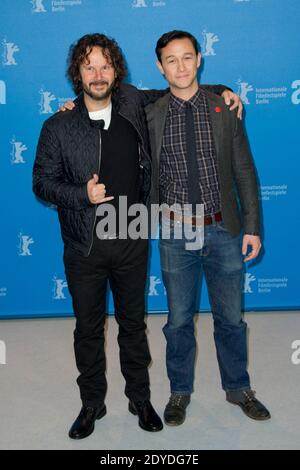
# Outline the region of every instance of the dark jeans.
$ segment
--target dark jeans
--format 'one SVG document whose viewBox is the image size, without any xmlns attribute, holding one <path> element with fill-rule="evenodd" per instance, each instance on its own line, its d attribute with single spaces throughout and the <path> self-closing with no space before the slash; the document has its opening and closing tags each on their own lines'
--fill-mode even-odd
<svg viewBox="0 0 300 470">
<path fill-rule="evenodd" d="M 192 250 L 186 248 L 186 239 L 174 239 L 174 223 L 171 223 L 171 236 L 169 240 L 165 239 L 160 239 L 160 253 L 163 278 L 167 293 L 169 312 L 168 321 L 163 330 L 167 341 L 166 364 L 172 392 L 190 394 L 193 390 L 196 343 L 194 331 L 194 317 L 197 307 L 196 301 L 198 296 L 200 276 L 204 271 L 214 322 L 214 336 L 223 390 L 228 391 L 248 390 L 250 386 L 250 381 L 247 369 L 247 326 L 241 315 L 241 302 L 243 267 L 239 236 L 234 237 L 225 228 L 223 222 L 205 226 L 204 237 L 204 244 L 202 249 Z"/>
<path fill-rule="evenodd" d="M 76 328 L 74 332 L 74 343 L 76 362 L 80 375 L 77 380 L 82 401 L 85 406 L 96 406 L 103 403 L 106 394 L 107 386 L 105 373 L 106 369 L 106 363 L 104 347 L 104 329 L 106 314 L 107 282 L 109 281 L 114 300 L 116 320 L 119 326 L 118 340 L 120 351 L 120 358 L 121 370 L 126 382 L 125 393 L 128 398 L 132 400 L 143 401 L 150 398 L 148 367 L 151 360 L 145 330 L 146 326 L 144 321 L 145 307 L 145 287 L 147 271 L 148 240 L 100 240 L 96 238 L 89 257 L 84 257 L 69 248 L 65 248 L 64 261 L 67 280 L 73 303 L 73 307 L 76 318 Z"/>
</svg>

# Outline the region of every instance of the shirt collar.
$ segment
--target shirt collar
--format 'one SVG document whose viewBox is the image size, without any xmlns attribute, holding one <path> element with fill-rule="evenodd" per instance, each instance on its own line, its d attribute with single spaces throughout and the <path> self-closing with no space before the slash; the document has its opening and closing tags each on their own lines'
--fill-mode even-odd
<svg viewBox="0 0 300 470">
<path fill-rule="evenodd" d="M 203 92 L 199 87 L 197 91 L 197 92 L 187 101 L 177 97 L 171 93 L 170 104 L 171 108 L 172 108 L 180 112 L 184 110 L 185 110 L 185 104 L 188 102 L 195 108 L 198 109 L 200 105 L 203 105 L 203 98 L 204 100 Z"/>
</svg>

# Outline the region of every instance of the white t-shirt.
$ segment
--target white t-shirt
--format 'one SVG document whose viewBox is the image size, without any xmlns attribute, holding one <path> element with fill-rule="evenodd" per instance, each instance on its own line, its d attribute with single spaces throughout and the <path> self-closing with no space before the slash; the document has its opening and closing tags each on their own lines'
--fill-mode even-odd
<svg viewBox="0 0 300 470">
<path fill-rule="evenodd" d="M 89 116 L 91 120 L 104 120 L 105 124 L 104 128 L 106 131 L 109 127 L 111 121 L 112 103 L 110 103 L 107 107 L 100 110 L 99 111 L 89 112 Z"/>
</svg>

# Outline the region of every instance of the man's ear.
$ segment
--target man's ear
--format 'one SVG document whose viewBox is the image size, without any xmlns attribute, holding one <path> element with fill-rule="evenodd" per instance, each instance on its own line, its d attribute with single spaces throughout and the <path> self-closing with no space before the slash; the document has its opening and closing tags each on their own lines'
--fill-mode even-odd
<svg viewBox="0 0 300 470">
<path fill-rule="evenodd" d="M 156 64 L 157 66 L 162 75 L 165 75 L 164 72 L 161 62 L 158 60 L 157 59 Z"/>
</svg>

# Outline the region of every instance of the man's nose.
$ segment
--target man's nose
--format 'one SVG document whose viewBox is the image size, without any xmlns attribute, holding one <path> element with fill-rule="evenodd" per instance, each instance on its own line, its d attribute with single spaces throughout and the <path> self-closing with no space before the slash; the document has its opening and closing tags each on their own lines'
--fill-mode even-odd
<svg viewBox="0 0 300 470">
<path fill-rule="evenodd" d="M 178 67 L 179 71 L 183 71 L 185 70 L 185 66 L 184 61 L 180 60 L 178 62 Z"/>
<path fill-rule="evenodd" d="M 95 79 L 97 80 L 101 80 L 103 77 L 103 73 L 102 69 L 99 69 L 95 70 Z"/>
</svg>

